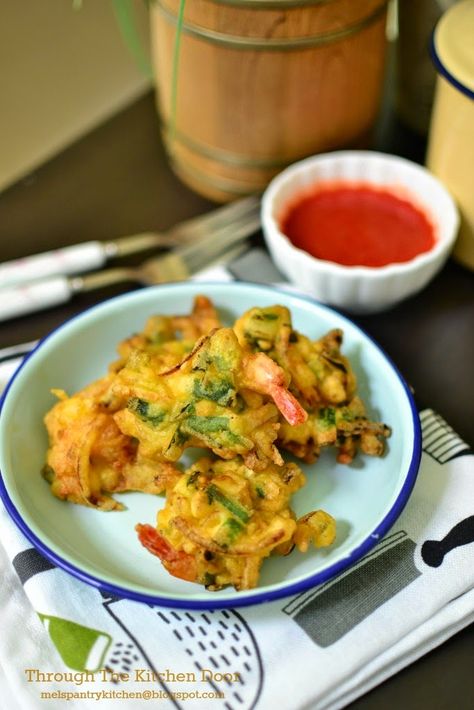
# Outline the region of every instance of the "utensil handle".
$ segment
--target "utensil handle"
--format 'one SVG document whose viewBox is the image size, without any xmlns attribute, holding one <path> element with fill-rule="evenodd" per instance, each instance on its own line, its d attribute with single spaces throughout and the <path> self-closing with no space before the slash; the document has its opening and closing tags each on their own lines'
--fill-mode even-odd
<svg viewBox="0 0 474 710">
<path fill-rule="evenodd" d="M 73 290 L 69 279 L 62 276 L 58 276 L 52 278 L 6 289 L 0 290 L 0 321 L 4 321 L 19 316 L 41 310 L 56 305 L 67 302 L 73 294 Z"/>
<path fill-rule="evenodd" d="M 43 279 L 60 274 L 72 274 L 102 267 L 107 261 L 107 251 L 105 245 L 98 241 L 90 241 L 84 243 L 42 253 L 0 264 L 0 289 L 2 289 L 16 285 L 33 281 L 39 278 Z"/>
</svg>

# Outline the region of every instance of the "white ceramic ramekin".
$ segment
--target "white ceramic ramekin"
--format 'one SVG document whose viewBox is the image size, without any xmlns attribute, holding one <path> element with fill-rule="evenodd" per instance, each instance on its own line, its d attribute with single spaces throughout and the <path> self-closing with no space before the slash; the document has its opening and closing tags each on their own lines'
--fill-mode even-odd
<svg viewBox="0 0 474 710">
<path fill-rule="evenodd" d="M 342 151 L 314 156 L 294 164 L 275 177 L 264 192 L 262 203 L 262 223 L 265 240 L 274 262 L 295 286 L 321 301 L 354 313 L 373 313 L 385 310 L 419 291 L 432 279 L 445 263 L 453 247 L 459 224 L 458 212 L 453 199 L 441 183 L 425 168 L 400 157 L 367 151 Z M 293 245 L 280 229 L 280 221 L 288 207 L 300 194 L 319 182 L 338 181 L 361 183 L 387 188 L 400 197 L 405 197 L 425 212 L 433 224 L 436 241 L 432 249 L 407 262 L 390 264 L 382 267 L 346 266 L 316 258 Z"/>
</svg>

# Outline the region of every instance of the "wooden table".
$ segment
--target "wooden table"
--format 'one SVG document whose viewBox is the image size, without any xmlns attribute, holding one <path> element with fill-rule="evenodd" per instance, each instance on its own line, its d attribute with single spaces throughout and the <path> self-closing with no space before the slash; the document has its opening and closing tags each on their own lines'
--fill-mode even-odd
<svg viewBox="0 0 474 710">
<path fill-rule="evenodd" d="M 183 219 L 205 211 L 214 205 L 184 187 L 171 172 L 161 143 L 152 95 L 148 95 L 0 196 L 0 261 L 94 238 L 102 240 L 154 228 L 165 228 Z M 470 445 L 474 447 L 474 406 L 473 375 L 474 353 L 474 275 L 451 260 L 433 282 L 418 295 L 389 312 L 355 319 L 386 351 L 412 386 L 420 407 L 430 406 L 441 414 Z M 474 624 L 350 706 L 354 710 L 376 710 L 393 708 L 438 710 L 449 707 L 457 710 L 472 709 L 474 695 Z M 40 337 L 72 315 L 105 298 L 126 289 L 116 288 L 81 296 L 68 305 L 0 325 L 0 347 Z M 374 146 L 422 161 L 424 145 L 391 119 L 380 124 Z"/>
</svg>

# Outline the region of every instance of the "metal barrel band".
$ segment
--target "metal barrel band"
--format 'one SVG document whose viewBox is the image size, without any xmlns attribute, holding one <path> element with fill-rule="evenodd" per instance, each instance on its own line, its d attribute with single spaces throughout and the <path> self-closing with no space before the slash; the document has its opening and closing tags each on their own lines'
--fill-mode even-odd
<svg viewBox="0 0 474 710">
<path fill-rule="evenodd" d="M 303 7 L 318 5 L 326 5 L 334 2 L 338 2 L 338 0 L 214 0 L 217 4 L 238 7 L 242 7 L 248 9 L 281 9 Z"/>
<path fill-rule="evenodd" d="M 175 127 L 173 131 L 169 125 L 162 121 L 162 132 L 165 140 L 168 144 L 172 141 L 183 146 L 185 148 L 202 157 L 211 159 L 223 164 L 252 169 L 281 169 L 308 156 L 308 151 L 297 155 L 269 159 L 263 158 L 255 158 L 246 155 L 212 147 L 207 144 L 199 142 L 191 138 Z"/>
<path fill-rule="evenodd" d="M 333 43 L 347 38 L 358 33 L 377 21 L 385 14 L 388 0 L 383 0 L 381 4 L 370 14 L 358 22 L 339 30 L 335 30 L 321 35 L 293 38 L 273 38 L 263 39 L 256 37 L 233 36 L 200 26 L 186 21 L 182 22 L 182 33 L 209 43 L 223 46 L 233 49 L 243 50 L 282 51 L 291 51 L 311 49 Z M 162 0 L 155 0 L 155 5 L 168 22 L 177 25 L 177 16 L 162 4 Z"/>
<path fill-rule="evenodd" d="M 229 178 L 207 174 L 196 168 L 182 162 L 176 156 L 171 146 L 168 145 L 168 153 L 176 173 L 186 181 L 186 177 L 195 184 L 197 182 L 202 183 L 215 190 L 237 197 L 243 197 L 262 192 L 264 186 L 258 185 L 253 185 L 244 186 L 238 182 Z"/>
</svg>

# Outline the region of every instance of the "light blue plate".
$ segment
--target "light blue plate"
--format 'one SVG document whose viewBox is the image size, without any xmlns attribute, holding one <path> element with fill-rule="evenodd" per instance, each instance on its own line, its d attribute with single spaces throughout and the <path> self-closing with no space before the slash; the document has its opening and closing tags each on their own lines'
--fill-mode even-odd
<svg viewBox="0 0 474 710">
<path fill-rule="evenodd" d="M 108 301 L 69 321 L 43 340 L 15 374 L 1 402 L 0 435 L 0 492 L 7 509 L 16 524 L 44 556 L 74 576 L 109 593 L 150 603 L 189 608 L 215 608 L 254 604 L 297 593 L 327 580 L 358 560 L 374 546 L 399 516 L 412 490 L 419 466 L 421 437 L 417 411 L 406 383 L 380 348 L 352 322 L 335 311 L 305 298 L 272 288 L 243 283 L 220 284 L 203 282 L 166 285 L 138 291 Z M 297 515 L 322 507 L 337 519 L 338 533 L 335 545 L 323 551 L 313 549 L 304 555 L 296 551 L 287 557 L 273 557 L 265 561 L 258 589 L 237 593 L 232 588 L 212 593 L 197 585 L 172 578 L 139 543 L 134 528 L 136 522 L 155 524 L 157 509 L 163 505 L 163 497 L 134 493 L 116 495 L 126 506 L 126 511 L 105 513 L 54 499 L 40 474 L 48 444 L 42 418 L 55 401 L 49 389 L 62 388 L 71 394 L 104 374 L 116 356 L 115 347 L 120 340 L 141 329 L 148 315 L 157 313 L 172 314 L 189 312 L 194 295 L 204 293 L 216 303 L 227 323 L 251 307 L 282 304 L 291 309 L 295 328 L 315 339 L 336 326 L 344 330 L 343 352 L 350 358 L 358 378 L 360 392 L 372 419 L 384 421 L 394 429 L 383 459 L 359 455 L 350 467 L 336 464 L 334 450 L 325 451 L 315 466 L 303 466 L 309 482 L 293 499 Z"/>
</svg>

